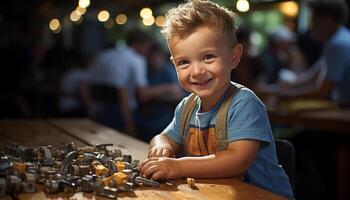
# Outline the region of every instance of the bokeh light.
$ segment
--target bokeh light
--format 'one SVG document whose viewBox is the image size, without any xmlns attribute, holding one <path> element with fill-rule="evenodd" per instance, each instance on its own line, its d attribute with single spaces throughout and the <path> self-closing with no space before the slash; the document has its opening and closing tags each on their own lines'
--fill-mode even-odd
<svg viewBox="0 0 350 200">
<path fill-rule="evenodd" d="M 115 21 L 118 25 L 122 25 L 126 23 L 127 21 L 127 16 L 124 14 L 118 14 L 115 20 Z"/>
<path fill-rule="evenodd" d="M 105 22 L 109 19 L 110 15 L 108 11 L 104 10 L 103 10 L 99 12 L 98 15 L 98 20 L 101 22 Z"/>
</svg>

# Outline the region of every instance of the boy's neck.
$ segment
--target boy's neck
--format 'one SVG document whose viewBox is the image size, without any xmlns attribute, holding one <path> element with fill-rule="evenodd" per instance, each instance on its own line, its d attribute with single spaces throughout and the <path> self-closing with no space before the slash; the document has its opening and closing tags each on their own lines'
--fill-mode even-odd
<svg viewBox="0 0 350 200">
<path fill-rule="evenodd" d="M 201 112 L 207 112 L 213 109 L 215 106 L 225 94 L 229 86 L 230 82 L 226 85 L 226 86 L 221 95 L 218 95 L 218 98 L 213 100 L 210 98 L 206 99 L 207 98 L 200 98 L 201 102 L 200 109 Z M 207 99 L 211 99 L 212 100 L 209 100 Z"/>
</svg>

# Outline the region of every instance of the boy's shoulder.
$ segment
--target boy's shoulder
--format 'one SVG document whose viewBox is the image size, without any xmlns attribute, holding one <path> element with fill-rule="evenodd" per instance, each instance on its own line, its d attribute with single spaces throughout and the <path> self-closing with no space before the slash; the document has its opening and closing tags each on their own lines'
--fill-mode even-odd
<svg viewBox="0 0 350 200">
<path fill-rule="evenodd" d="M 257 102 L 258 103 L 263 105 L 263 103 L 262 102 L 252 90 L 246 87 L 241 87 L 243 88 L 239 88 L 236 94 L 233 98 L 232 103 L 248 100 L 252 100 Z"/>
<path fill-rule="evenodd" d="M 260 106 L 265 107 L 265 106 L 263 103 L 252 90 L 244 86 L 240 86 L 242 87 L 238 87 L 236 92 L 235 93 L 231 103 L 230 108 L 231 109 L 243 103 L 253 103 Z M 177 109 L 179 111 L 183 110 L 183 108 L 185 105 L 187 101 L 194 101 L 195 99 L 196 94 L 191 93 L 182 99 L 178 105 Z"/>
</svg>

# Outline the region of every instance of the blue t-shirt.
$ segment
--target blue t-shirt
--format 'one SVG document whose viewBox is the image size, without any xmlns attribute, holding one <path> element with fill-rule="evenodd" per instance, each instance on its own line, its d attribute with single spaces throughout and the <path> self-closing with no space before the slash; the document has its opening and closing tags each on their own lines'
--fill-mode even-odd
<svg viewBox="0 0 350 200">
<path fill-rule="evenodd" d="M 255 94 L 250 90 L 246 88 L 241 88 L 236 94 L 233 99 L 229 108 L 227 119 L 227 135 L 228 143 L 244 139 L 252 139 L 262 141 L 255 160 L 244 175 L 244 180 L 249 183 L 287 197 L 293 198 L 292 190 L 287 176 L 283 168 L 278 164 L 275 147 L 274 139 L 265 107 Z M 200 112 L 200 104 L 197 105 L 191 117 L 189 124 L 189 129 L 197 128 L 200 133 L 205 133 L 205 130 L 211 129 L 215 130 L 216 114 L 222 101 L 222 98 L 210 112 Z M 173 139 L 177 144 L 182 144 L 182 137 L 180 129 L 181 120 L 180 120 L 185 98 L 178 105 L 175 111 L 175 115 L 172 121 L 163 132 Z M 185 131 L 188 135 L 188 130 Z"/>
</svg>

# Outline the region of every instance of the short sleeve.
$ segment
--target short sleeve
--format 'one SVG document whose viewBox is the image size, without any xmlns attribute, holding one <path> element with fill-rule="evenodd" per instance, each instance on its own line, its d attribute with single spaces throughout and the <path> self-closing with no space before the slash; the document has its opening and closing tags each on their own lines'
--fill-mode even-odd
<svg viewBox="0 0 350 200">
<path fill-rule="evenodd" d="M 271 130 L 266 110 L 263 104 L 257 99 L 250 97 L 241 99 L 231 105 L 229 112 L 228 121 L 227 128 L 228 126 L 228 142 L 232 142 L 237 140 L 246 139 L 253 139 L 265 142 L 271 142 Z"/>
<path fill-rule="evenodd" d="M 172 120 L 168 126 L 164 129 L 163 133 L 167 135 L 177 143 L 180 144 L 182 144 L 182 135 L 180 129 L 181 118 L 182 108 L 185 101 L 185 99 L 183 99 L 177 106 L 174 113 L 174 116 Z"/>
</svg>

